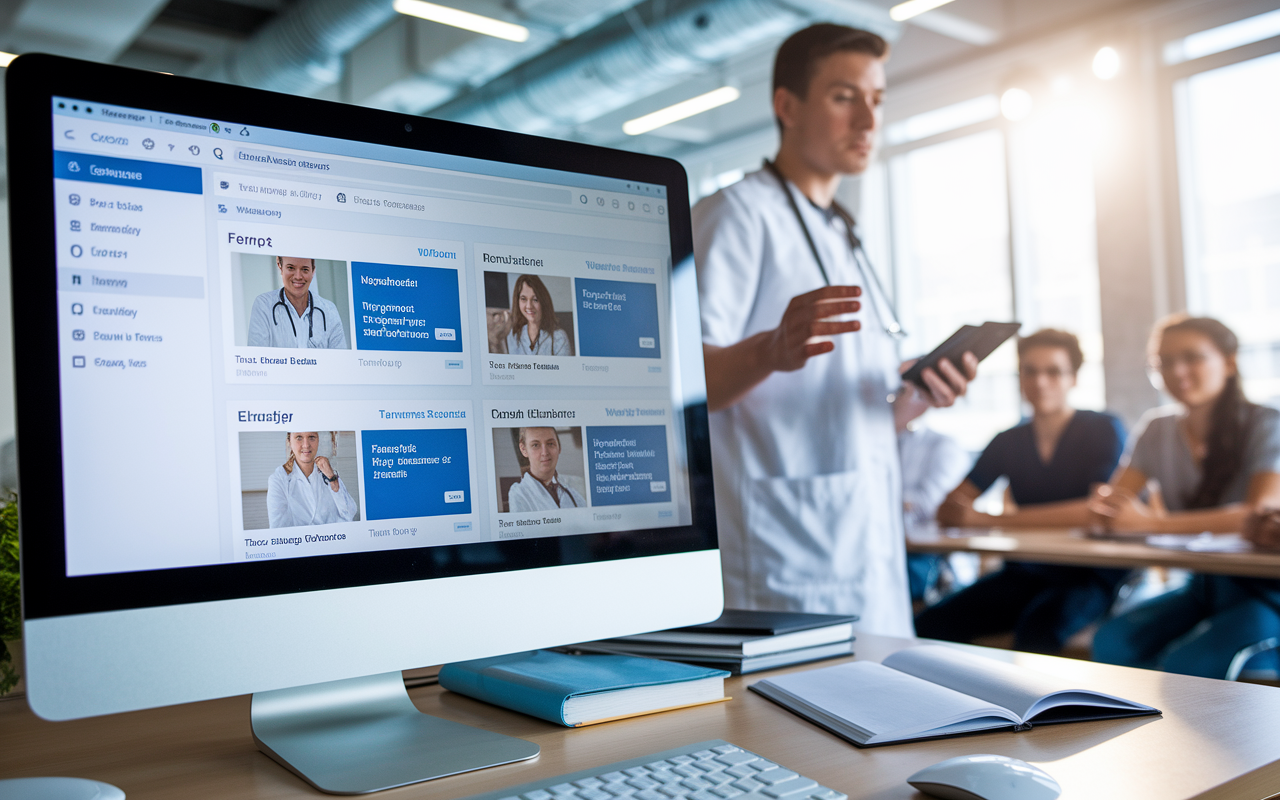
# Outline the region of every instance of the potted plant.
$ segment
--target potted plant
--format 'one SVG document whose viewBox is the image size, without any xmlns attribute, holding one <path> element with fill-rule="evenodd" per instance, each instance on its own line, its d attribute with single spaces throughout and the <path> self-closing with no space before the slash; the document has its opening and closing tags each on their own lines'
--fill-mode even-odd
<svg viewBox="0 0 1280 800">
<path fill-rule="evenodd" d="M 16 496 L 11 493 L 0 510 L 0 636 L 4 649 L 0 654 L 0 696 L 14 689 L 20 683 L 22 663 L 21 639 L 22 635 L 19 568 L 18 519 Z"/>
</svg>

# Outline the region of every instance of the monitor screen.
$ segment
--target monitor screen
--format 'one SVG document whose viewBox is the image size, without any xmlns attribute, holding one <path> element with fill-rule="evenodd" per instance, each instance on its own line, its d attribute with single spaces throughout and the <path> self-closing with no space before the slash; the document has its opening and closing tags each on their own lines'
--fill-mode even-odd
<svg viewBox="0 0 1280 800">
<path fill-rule="evenodd" d="M 706 548 L 706 533 L 689 537 L 694 515 L 682 369 L 673 316 L 673 239 L 668 184 L 405 148 L 165 110 L 108 104 L 83 96 L 51 96 L 64 577 L 186 573 L 197 578 L 126 584 L 131 590 L 77 611 L 251 595 L 317 588 Z M 255 564 L 378 554 L 312 569 L 252 573 Z"/>
</svg>

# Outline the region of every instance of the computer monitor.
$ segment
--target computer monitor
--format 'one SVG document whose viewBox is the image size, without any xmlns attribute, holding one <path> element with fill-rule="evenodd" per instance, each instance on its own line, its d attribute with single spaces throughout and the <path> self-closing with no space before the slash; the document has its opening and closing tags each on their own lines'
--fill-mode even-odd
<svg viewBox="0 0 1280 800">
<path fill-rule="evenodd" d="M 708 621 L 720 614 L 722 599 L 705 425 L 705 396 L 685 172 L 672 160 L 193 80 L 38 55 L 17 58 L 6 74 L 26 674 L 29 705 L 44 718 L 61 720 L 254 692 L 253 729 L 263 749 L 324 790 L 363 791 L 531 756 L 537 747 L 418 715 L 405 695 L 398 670 Z"/>
</svg>

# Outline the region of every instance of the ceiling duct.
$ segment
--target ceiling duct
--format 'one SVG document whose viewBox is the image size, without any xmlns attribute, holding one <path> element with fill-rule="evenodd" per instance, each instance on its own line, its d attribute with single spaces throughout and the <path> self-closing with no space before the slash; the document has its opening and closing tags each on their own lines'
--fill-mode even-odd
<svg viewBox="0 0 1280 800">
<path fill-rule="evenodd" d="M 578 126 L 684 80 L 735 54 L 818 21 L 830 21 L 872 30 L 895 41 L 901 26 L 891 21 L 885 9 L 860 0 L 651 0 L 578 38 L 559 46 L 475 90 L 432 111 L 430 115 L 485 126 L 545 135 L 564 134 Z"/>
<path fill-rule="evenodd" d="M 391 0 L 304 0 L 295 3 L 269 23 L 241 48 L 216 67 L 210 78 L 274 91 L 304 95 L 311 94 L 338 81 L 342 74 L 342 56 L 396 16 Z"/>
</svg>

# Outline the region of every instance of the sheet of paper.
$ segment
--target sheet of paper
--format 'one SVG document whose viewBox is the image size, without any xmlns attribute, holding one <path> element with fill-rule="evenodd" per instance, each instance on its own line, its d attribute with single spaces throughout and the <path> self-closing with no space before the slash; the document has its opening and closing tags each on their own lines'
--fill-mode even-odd
<svg viewBox="0 0 1280 800">
<path fill-rule="evenodd" d="M 1058 679 L 1018 666 L 972 654 L 955 648 L 936 645 L 926 645 L 901 650 L 884 659 L 883 665 L 1007 709 L 1023 721 L 1038 700 L 1048 694 L 1081 689 Z"/>
</svg>

